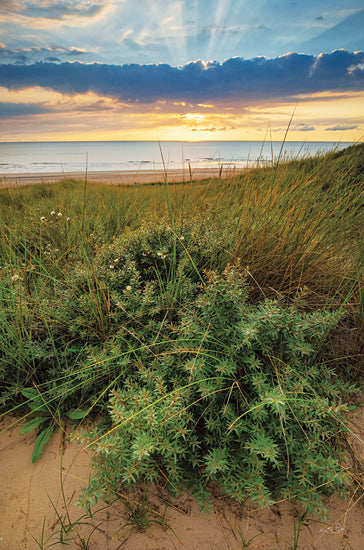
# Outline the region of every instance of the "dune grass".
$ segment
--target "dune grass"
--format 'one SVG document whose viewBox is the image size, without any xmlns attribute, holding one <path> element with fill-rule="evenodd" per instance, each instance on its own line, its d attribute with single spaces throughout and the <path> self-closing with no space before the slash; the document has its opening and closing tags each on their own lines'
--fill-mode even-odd
<svg viewBox="0 0 364 550">
<path fill-rule="evenodd" d="M 202 502 L 208 502 L 211 482 L 215 482 L 234 498 L 242 502 L 249 497 L 265 506 L 281 498 L 298 499 L 309 509 L 320 510 L 319 493 L 342 492 L 347 482 L 344 447 L 345 413 L 359 388 L 364 307 L 363 281 L 364 146 L 359 144 L 341 151 L 249 169 L 231 178 L 188 183 L 133 186 L 105 186 L 67 179 L 56 184 L 0 189 L 1 242 L 0 247 L 0 381 L 2 414 L 15 413 L 29 421 L 27 429 L 40 430 L 33 458 L 37 461 L 55 427 L 64 425 L 65 419 L 102 418 L 85 439 L 95 451 L 95 479 L 83 496 L 83 505 L 116 493 L 121 483 L 132 484 L 141 479 L 166 482 L 172 492 L 191 487 Z M 304 446 L 306 463 L 301 460 Z"/>
</svg>

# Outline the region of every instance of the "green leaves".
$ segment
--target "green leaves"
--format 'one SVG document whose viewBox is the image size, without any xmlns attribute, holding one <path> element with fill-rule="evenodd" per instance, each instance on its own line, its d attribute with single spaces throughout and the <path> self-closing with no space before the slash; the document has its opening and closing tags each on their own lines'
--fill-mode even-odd
<svg viewBox="0 0 364 550">
<path fill-rule="evenodd" d="M 29 432 L 37 428 L 42 424 L 47 421 L 49 421 L 49 417 L 47 416 L 39 416 L 32 419 L 22 426 L 22 427 L 19 433 L 24 434 Z"/>
<path fill-rule="evenodd" d="M 22 390 L 22 395 L 27 399 L 26 403 L 31 410 L 31 414 L 37 414 L 23 425 L 20 431 L 21 434 L 25 434 L 35 429 L 39 428 L 44 424 L 48 424 L 40 432 L 35 442 L 32 457 L 32 463 L 37 462 L 40 457 L 56 426 L 55 417 L 60 418 L 62 414 L 72 420 L 79 420 L 84 418 L 88 414 L 88 410 L 70 409 L 64 412 L 55 408 L 53 403 L 48 399 L 49 402 L 46 402 L 45 397 L 37 388 L 26 388 Z"/>
<path fill-rule="evenodd" d="M 51 423 L 45 429 L 41 431 L 36 440 L 33 451 L 32 456 L 32 461 L 33 463 L 37 462 L 41 455 L 43 451 L 44 447 L 49 440 L 54 430 L 54 425 L 55 424 Z"/>
<path fill-rule="evenodd" d="M 82 419 L 86 417 L 88 413 L 88 411 L 77 409 L 71 409 L 65 412 L 65 416 L 72 420 L 78 420 Z"/>
<path fill-rule="evenodd" d="M 342 491 L 345 487 L 345 474 L 341 465 L 344 452 L 332 447 L 333 439 L 342 427 L 341 420 L 346 409 L 336 403 L 338 391 L 343 389 L 342 382 L 332 374 L 323 361 L 314 363 L 315 355 L 323 343 L 322 337 L 339 319 L 338 313 L 318 312 L 307 314 L 273 300 L 265 300 L 257 305 L 249 303 L 245 277 L 232 267 L 220 274 L 210 271 L 194 302 L 184 302 L 172 326 L 165 317 L 157 335 L 138 331 L 145 347 L 134 347 L 133 354 L 135 367 L 125 369 L 110 401 L 110 411 L 114 426 L 109 434 L 99 436 L 95 446 L 97 453 L 94 458 L 96 489 L 116 492 L 121 479 L 130 485 L 141 479 L 156 480 L 163 478 L 174 492 L 189 487 L 202 502 L 208 500 L 208 480 L 216 480 L 224 491 L 241 502 L 249 497 L 262 505 L 268 505 L 288 492 L 292 495 L 305 495 L 305 505 L 319 512 L 319 499 L 311 495 L 313 487 L 334 485 Z M 323 458 L 320 468 L 317 459 L 318 448 Z M 143 324 L 149 321 L 148 314 L 144 313 Z"/>
<path fill-rule="evenodd" d="M 206 470 L 206 474 L 210 477 L 214 476 L 218 471 L 225 471 L 228 467 L 228 463 L 227 448 L 218 448 L 210 451 L 205 461 Z"/>
<path fill-rule="evenodd" d="M 40 412 L 44 412 L 48 413 L 47 407 L 44 401 L 41 396 L 41 393 L 35 388 L 22 389 L 22 395 L 28 399 L 27 404 L 32 411 Z"/>
</svg>

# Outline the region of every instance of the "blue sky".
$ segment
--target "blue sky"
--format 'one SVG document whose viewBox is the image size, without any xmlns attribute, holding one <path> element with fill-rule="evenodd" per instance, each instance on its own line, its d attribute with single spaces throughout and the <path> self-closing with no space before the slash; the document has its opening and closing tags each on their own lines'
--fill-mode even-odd
<svg viewBox="0 0 364 550">
<path fill-rule="evenodd" d="M 278 140 L 295 108 L 292 139 L 362 140 L 364 132 L 364 9 L 362 0 L 332 1 L 234 0 L 79 0 L 0 0 L 0 117 L 4 140 L 98 139 L 179 139 L 262 139 L 267 130 Z"/>
</svg>

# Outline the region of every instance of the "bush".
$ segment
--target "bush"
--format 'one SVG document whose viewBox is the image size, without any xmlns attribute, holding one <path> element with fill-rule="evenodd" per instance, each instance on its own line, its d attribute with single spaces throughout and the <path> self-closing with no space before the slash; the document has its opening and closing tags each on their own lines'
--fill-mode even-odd
<svg viewBox="0 0 364 550">
<path fill-rule="evenodd" d="M 230 267 L 221 274 L 209 272 L 195 299 L 181 306 L 173 325 L 166 320 L 160 323 L 160 332 L 151 332 L 148 340 L 143 336 L 143 346 L 135 347 L 111 396 L 109 408 L 113 426 L 106 434 L 94 432 L 90 437 L 94 458 L 95 477 L 81 499 L 85 503 L 102 495 L 108 499 L 125 484 L 131 486 L 141 480 L 151 481 L 166 480 L 170 490 L 176 494 L 189 487 L 202 503 L 208 503 L 212 482 L 216 482 L 229 495 L 241 503 L 249 497 L 264 507 L 281 498 L 300 499 L 311 511 L 321 510 L 320 495 L 344 491 L 346 476 L 342 466 L 344 455 L 339 436 L 347 408 L 340 398 L 345 388 L 328 366 L 318 358 L 318 350 L 327 334 L 339 321 L 340 313 L 326 311 L 311 313 L 300 312 L 292 305 L 267 300 L 257 305 L 249 304 L 247 284 L 240 271 Z M 123 296 L 125 312 L 134 306 L 131 292 Z M 145 313 L 144 325 L 149 322 Z"/>
</svg>

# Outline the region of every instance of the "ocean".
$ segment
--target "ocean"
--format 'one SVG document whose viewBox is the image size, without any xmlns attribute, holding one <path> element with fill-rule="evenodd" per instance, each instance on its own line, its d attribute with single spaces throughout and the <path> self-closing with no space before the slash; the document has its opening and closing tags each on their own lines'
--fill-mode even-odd
<svg viewBox="0 0 364 550">
<path fill-rule="evenodd" d="M 192 168 L 211 168 L 222 165 L 239 168 L 254 164 L 257 160 L 270 161 L 278 158 L 282 146 L 281 142 L 233 141 L 175 142 L 122 141 L 92 142 L 0 142 L 0 176 L 10 174 L 54 173 L 67 174 L 67 172 L 85 172 L 86 166 L 88 171 L 127 171 L 187 168 L 189 163 Z M 290 142 L 286 141 L 282 153 L 284 158 L 298 158 L 348 146 L 351 143 L 317 142 Z"/>
</svg>

